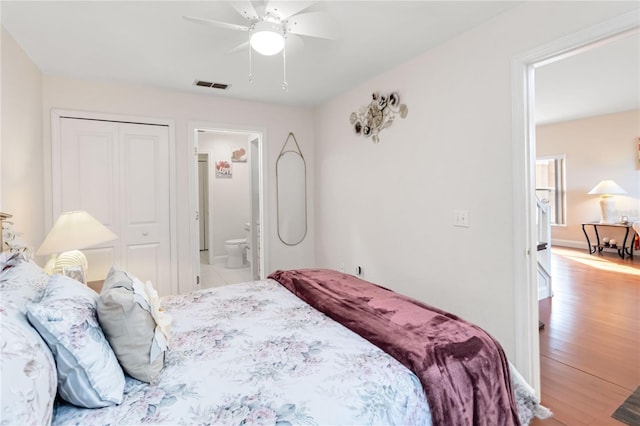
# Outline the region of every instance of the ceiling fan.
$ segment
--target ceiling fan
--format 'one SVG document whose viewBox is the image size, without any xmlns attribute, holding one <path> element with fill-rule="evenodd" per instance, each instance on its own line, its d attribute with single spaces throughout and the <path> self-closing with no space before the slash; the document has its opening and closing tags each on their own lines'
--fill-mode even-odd
<svg viewBox="0 0 640 426">
<path fill-rule="evenodd" d="M 300 48 L 305 44 L 300 36 L 320 38 L 334 40 L 339 38 L 335 21 L 325 12 L 304 12 L 318 1 L 280 1 L 259 0 L 229 1 L 228 3 L 232 7 L 247 21 L 245 25 L 227 22 L 223 22 L 207 18 L 187 16 L 183 16 L 184 19 L 225 29 L 248 32 L 248 39 L 230 50 L 231 53 L 249 49 L 249 82 L 253 80 L 251 72 L 251 52 L 254 51 L 265 56 L 271 56 L 283 51 L 283 90 L 287 91 L 286 72 L 286 46 Z"/>
</svg>

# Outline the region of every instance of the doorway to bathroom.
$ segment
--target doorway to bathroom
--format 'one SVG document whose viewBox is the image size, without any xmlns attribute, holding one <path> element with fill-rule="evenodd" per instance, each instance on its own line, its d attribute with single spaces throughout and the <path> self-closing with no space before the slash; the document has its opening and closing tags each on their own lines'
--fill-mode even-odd
<svg viewBox="0 0 640 426">
<path fill-rule="evenodd" d="M 261 279 L 264 269 L 263 243 L 260 226 L 263 213 L 262 202 L 262 131 L 227 129 L 211 126 L 192 126 L 195 160 L 194 162 L 194 203 L 197 207 L 194 241 L 194 270 L 196 274 L 196 288 L 207 288 Z"/>
</svg>

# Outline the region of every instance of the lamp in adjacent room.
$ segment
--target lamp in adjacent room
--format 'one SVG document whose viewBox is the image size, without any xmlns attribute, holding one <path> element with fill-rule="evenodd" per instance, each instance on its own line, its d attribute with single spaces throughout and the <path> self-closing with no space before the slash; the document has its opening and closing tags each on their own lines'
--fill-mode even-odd
<svg viewBox="0 0 640 426">
<path fill-rule="evenodd" d="M 612 180 L 603 180 L 595 186 L 592 190 L 587 193 L 590 195 L 600 195 L 601 218 L 600 223 L 615 223 L 614 215 L 615 211 L 615 201 L 613 195 L 618 194 L 626 194 L 627 192 Z"/>
<path fill-rule="evenodd" d="M 66 212 L 61 214 L 37 251 L 36 255 L 53 255 L 44 268 L 47 273 L 64 273 L 64 268 L 78 266 L 82 266 L 82 279 L 86 284 L 86 278 L 88 263 L 86 257 L 80 250 L 81 249 L 112 241 L 119 237 L 87 212 L 79 210 Z"/>
</svg>

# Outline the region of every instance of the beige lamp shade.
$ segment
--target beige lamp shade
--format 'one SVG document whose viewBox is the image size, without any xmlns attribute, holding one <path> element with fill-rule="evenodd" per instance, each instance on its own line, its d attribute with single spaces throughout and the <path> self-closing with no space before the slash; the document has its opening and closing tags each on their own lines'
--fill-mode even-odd
<svg viewBox="0 0 640 426">
<path fill-rule="evenodd" d="M 604 195 L 623 194 L 628 193 L 616 183 L 612 180 L 603 180 L 596 185 L 592 190 L 587 193 L 590 195 Z"/>
<path fill-rule="evenodd" d="M 44 255 L 58 253 L 90 247 L 117 239 L 116 235 L 88 213 L 85 211 L 69 211 L 61 214 L 47 236 L 45 240 L 36 252 L 37 255 Z"/>
<path fill-rule="evenodd" d="M 600 223 L 615 223 L 615 203 L 613 195 L 616 194 L 626 194 L 625 190 L 612 180 L 603 180 L 594 187 L 588 194 L 593 195 L 600 195 L 600 200 L 601 216 Z"/>
</svg>

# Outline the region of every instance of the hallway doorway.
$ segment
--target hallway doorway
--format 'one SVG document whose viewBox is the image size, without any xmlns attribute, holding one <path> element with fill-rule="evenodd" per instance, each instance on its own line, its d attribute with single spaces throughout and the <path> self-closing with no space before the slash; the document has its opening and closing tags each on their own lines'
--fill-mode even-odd
<svg viewBox="0 0 640 426">
<path fill-rule="evenodd" d="M 513 110 L 512 119 L 514 203 L 514 251 L 523 255 L 516 256 L 514 261 L 515 281 L 514 293 L 516 316 L 515 320 L 516 336 L 515 361 L 516 366 L 530 384 L 539 392 L 541 387 L 540 376 L 540 347 L 538 327 L 538 304 L 536 240 L 535 161 L 536 156 L 535 133 L 535 68 L 577 53 L 581 50 L 591 48 L 599 43 L 636 32 L 640 26 L 637 14 L 628 13 L 611 19 L 605 22 L 551 42 L 513 57 L 512 62 L 512 102 Z"/>
</svg>

